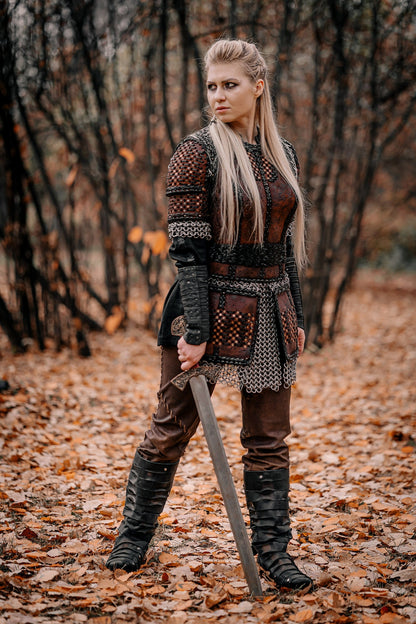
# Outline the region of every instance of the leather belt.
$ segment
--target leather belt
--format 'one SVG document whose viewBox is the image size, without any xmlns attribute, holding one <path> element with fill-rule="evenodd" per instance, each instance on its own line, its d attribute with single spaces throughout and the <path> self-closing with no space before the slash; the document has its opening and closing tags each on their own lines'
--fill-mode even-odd
<svg viewBox="0 0 416 624">
<path fill-rule="evenodd" d="M 209 266 L 209 271 L 211 276 L 215 275 L 219 275 L 232 278 L 259 279 L 270 279 L 277 278 L 284 270 L 284 265 L 281 266 L 277 265 L 265 267 L 251 267 L 238 265 L 238 266 L 227 264 L 226 263 L 212 262 Z"/>
</svg>

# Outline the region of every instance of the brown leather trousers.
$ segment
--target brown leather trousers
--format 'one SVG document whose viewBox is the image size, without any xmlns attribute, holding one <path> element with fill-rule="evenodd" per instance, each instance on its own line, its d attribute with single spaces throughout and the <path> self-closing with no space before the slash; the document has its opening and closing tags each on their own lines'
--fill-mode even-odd
<svg viewBox="0 0 416 624">
<path fill-rule="evenodd" d="M 199 423 L 199 419 L 189 384 L 182 392 L 170 382 L 181 370 L 176 348 L 163 346 L 161 358 L 161 382 L 158 394 L 159 403 L 157 411 L 153 415 L 151 425 L 138 449 L 142 456 L 149 461 L 176 462 L 181 458 L 189 441 L 195 433 Z M 282 388 L 278 392 L 268 389 L 258 393 L 241 392 L 242 426 L 240 437 L 242 445 L 247 451 L 242 459 L 246 470 L 259 471 L 289 467 L 289 451 L 284 439 L 290 432 L 290 396 L 291 390 Z M 215 385 L 209 384 L 210 394 L 214 389 Z"/>
</svg>

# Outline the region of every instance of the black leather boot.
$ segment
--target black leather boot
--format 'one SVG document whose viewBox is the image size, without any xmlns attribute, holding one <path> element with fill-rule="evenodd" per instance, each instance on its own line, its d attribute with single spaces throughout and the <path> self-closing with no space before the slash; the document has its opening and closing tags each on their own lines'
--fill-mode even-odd
<svg viewBox="0 0 416 624">
<path fill-rule="evenodd" d="M 279 587 L 297 590 L 312 586 L 313 580 L 300 571 L 286 550 L 292 535 L 290 527 L 289 514 L 289 472 L 286 468 L 267 471 L 245 471 L 244 475 L 245 489 L 252 533 L 252 545 L 254 553 L 258 555 L 258 564 Z"/>
<path fill-rule="evenodd" d="M 129 571 L 138 570 L 142 564 L 150 541 L 154 534 L 156 528 L 159 515 L 162 511 L 172 486 L 176 470 L 179 462 L 169 463 L 151 462 L 144 459 L 137 450 L 136 452 L 127 485 L 125 506 L 123 511 L 124 519 L 119 528 L 119 534 L 115 541 L 113 549 L 106 563 L 106 567 L 111 570 L 122 569 Z"/>
</svg>

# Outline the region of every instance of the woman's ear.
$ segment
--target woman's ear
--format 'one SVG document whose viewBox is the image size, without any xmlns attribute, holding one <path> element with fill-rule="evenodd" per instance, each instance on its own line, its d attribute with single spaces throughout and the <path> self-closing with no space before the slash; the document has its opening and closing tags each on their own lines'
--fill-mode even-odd
<svg viewBox="0 0 416 624">
<path fill-rule="evenodd" d="M 260 79 L 256 82 L 255 89 L 255 96 L 257 97 L 261 96 L 264 90 L 264 81 L 261 79 Z"/>
</svg>

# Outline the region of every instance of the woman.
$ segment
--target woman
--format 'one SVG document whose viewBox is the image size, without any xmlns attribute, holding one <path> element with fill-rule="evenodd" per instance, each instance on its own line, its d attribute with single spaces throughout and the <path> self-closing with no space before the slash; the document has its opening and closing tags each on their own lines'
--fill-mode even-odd
<svg viewBox="0 0 416 624">
<path fill-rule="evenodd" d="M 312 580 L 299 570 L 286 550 L 291 534 L 288 509 L 289 459 L 285 438 L 290 432 L 289 416 L 290 388 L 295 379 L 296 358 L 303 351 L 304 337 L 302 307 L 296 263 L 301 266 L 305 259 L 303 202 L 297 179 L 297 158 L 291 145 L 279 137 L 274 121 L 264 61 L 255 45 L 237 40 L 220 40 L 212 45 L 205 58 L 208 102 L 214 117 L 209 126 L 184 139 L 176 149 L 169 166 L 167 187 L 169 235 L 172 241 L 170 254 L 178 269 L 178 274 L 165 302 L 158 342 L 162 347 L 162 367 L 158 409 L 134 459 L 128 482 L 124 515 L 114 547 L 106 565 L 111 569 L 137 570 L 140 566 L 171 488 L 178 462 L 200 422 L 189 386 L 178 390 L 180 376 L 204 372 L 213 391 L 216 382 L 225 382 L 241 389 L 242 418 L 241 442 L 247 451 L 243 458 L 245 489 L 252 531 L 252 543 L 260 565 L 279 587 L 298 589 L 311 586 Z M 185 333 L 179 340 L 174 329 L 181 317 L 185 322 Z"/>
</svg>

